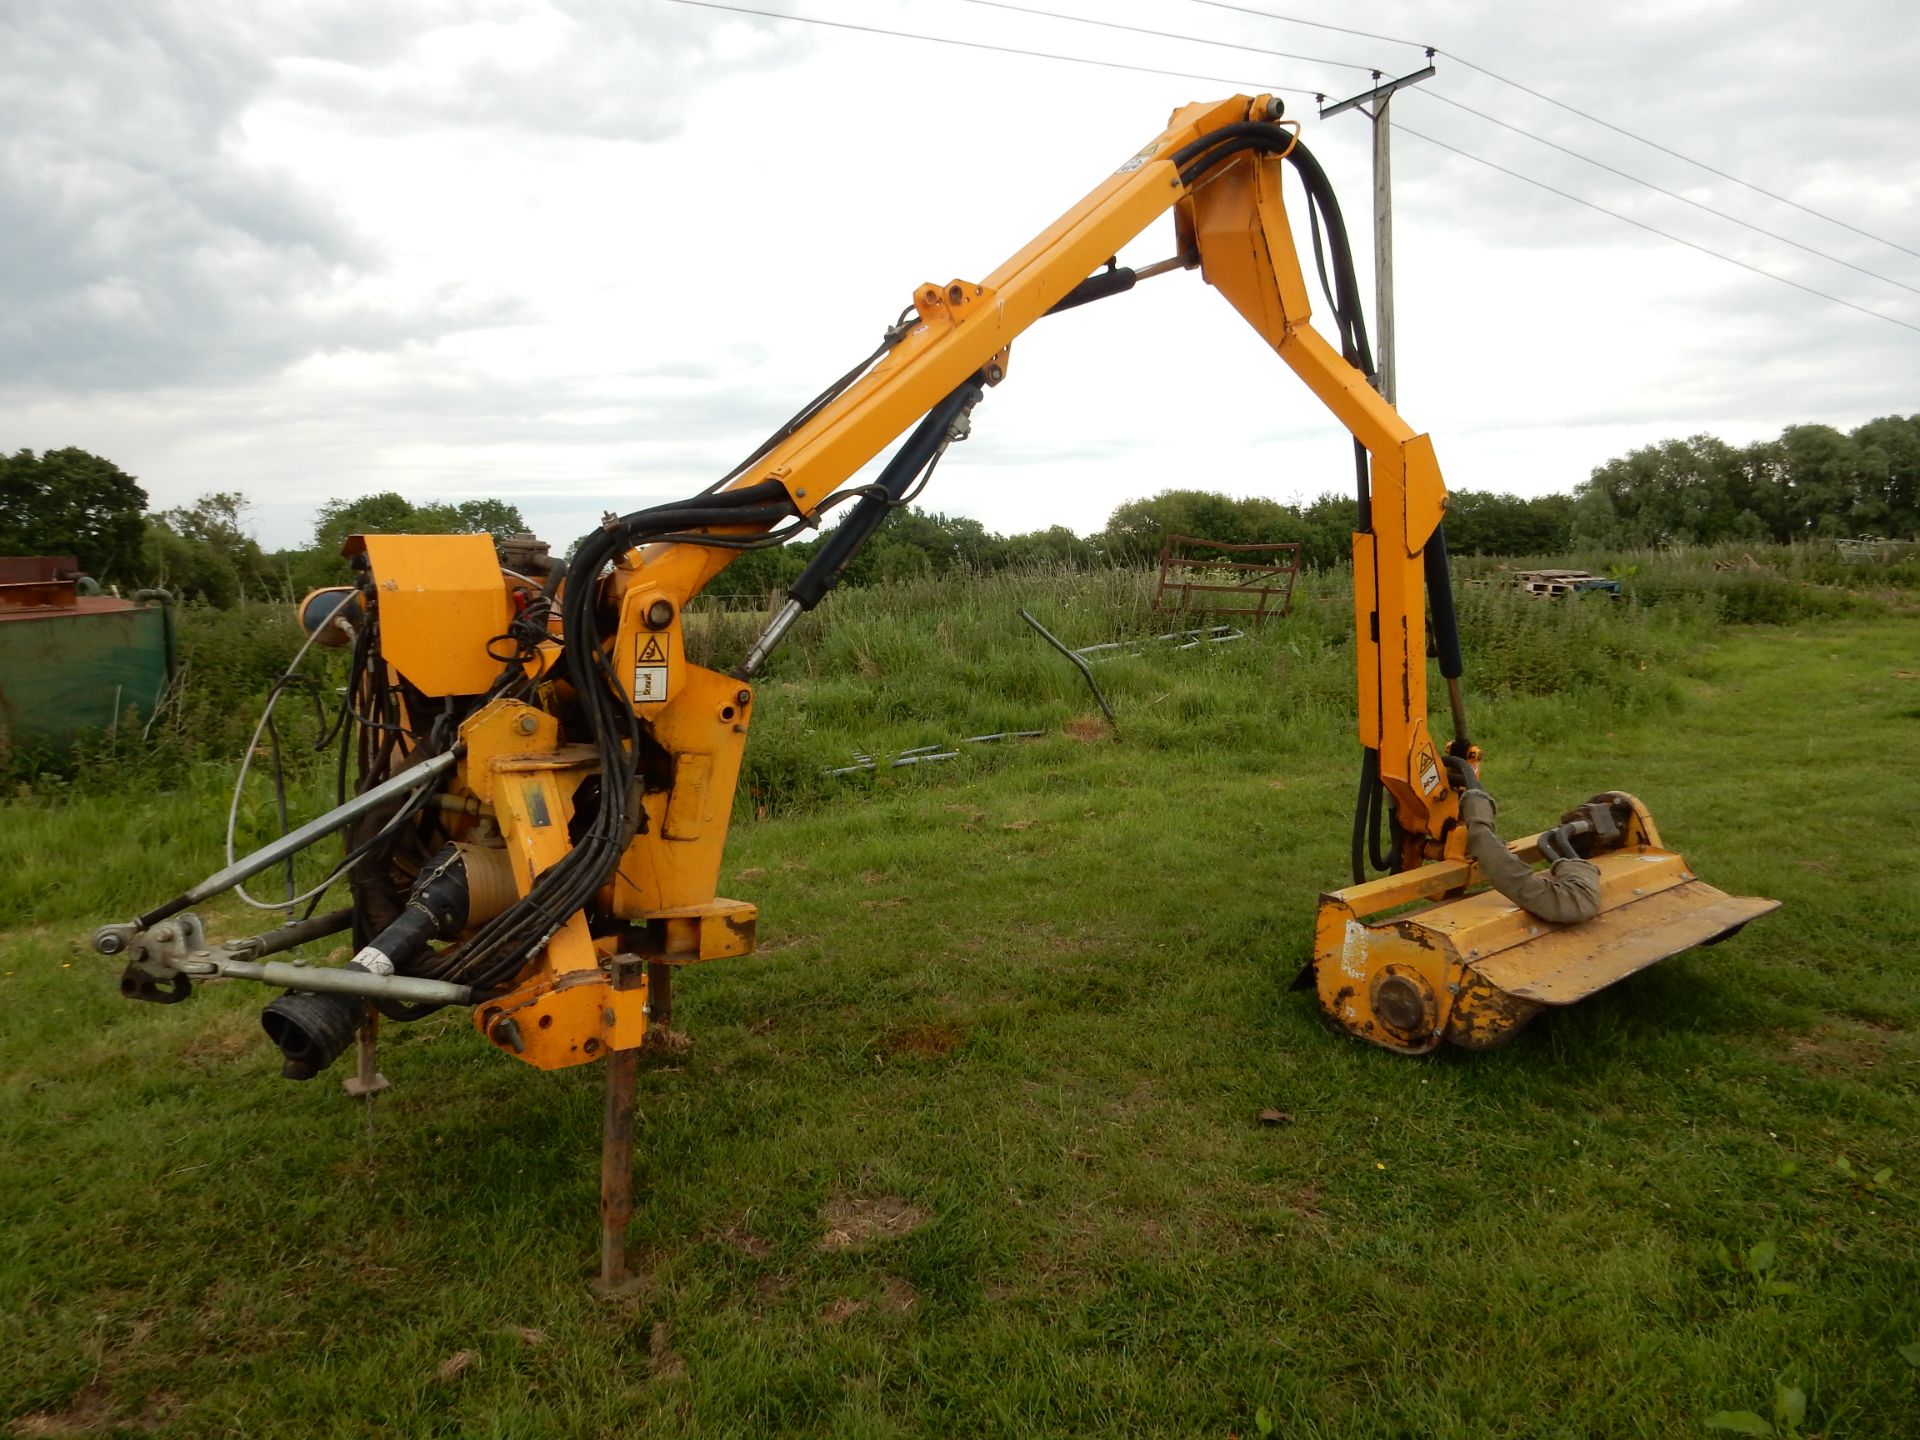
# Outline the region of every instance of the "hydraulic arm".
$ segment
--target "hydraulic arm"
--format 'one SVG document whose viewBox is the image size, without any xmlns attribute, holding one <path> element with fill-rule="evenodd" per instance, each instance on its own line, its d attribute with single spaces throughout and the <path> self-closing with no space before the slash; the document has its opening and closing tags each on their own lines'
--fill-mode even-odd
<svg viewBox="0 0 1920 1440">
<path fill-rule="evenodd" d="M 499 1048 L 546 1069 L 631 1051 L 664 1013 L 670 969 L 751 950 L 755 907 L 716 895 L 726 828 L 754 704 L 753 677 L 799 613 L 820 602 L 864 539 L 907 497 L 1009 371 L 1011 342 L 1042 317 L 1119 294 L 1158 274 L 1197 268 L 1354 437 L 1359 521 L 1352 546 L 1361 774 L 1353 832 L 1354 884 L 1322 895 L 1312 978 L 1328 1016 L 1353 1034 L 1404 1052 L 1499 1043 L 1543 1005 L 1565 1003 L 1680 949 L 1725 935 L 1774 902 L 1730 898 L 1697 881 L 1632 797 L 1611 791 L 1567 814 L 1558 828 L 1507 846 L 1495 835 L 1461 696 L 1462 659 L 1441 529 L 1447 497 L 1433 449 L 1376 391 L 1345 229 L 1326 176 L 1271 97 L 1241 97 L 1179 109 L 1165 130 L 984 280 L 922 284 L 877 349 L 702 495 L 605 521 L 562 568 L 532 558 L 505 570 L 484 538 L 367 536 L 348 542 L 359 579 L 310 629 L 352 643 L 358 797 L 308 830 L 344 829 L 354 861 L 356 969 L 327 982 L 325 1015 L 279 1015 L 291 1069 L 326 1064 L 367 1002 L 403 1020 L 445 1003 L 471 1004 L 477 1027 Z M 840 503 L 853 502 L 775 620 L 729 674 L 688 663 L 683 637 L 684 608 L 744 548 L 782 542 Z M 296 968 L 251 966 L 259 951 L 183 953 L 173 916 L 222 886 L 216 880 L 98 937 L 101 950 L 129 955 L 128 994 L 180 999 L 184 976 Z M 1316 329 L 1282 194 L 1291 170 L 1327 243 L 1328 336 Z M 1114 261 L 1123 246 L 1171 210 L 1178 244 L 1173 259 L 1134 271 Z M 1448 690 L 1452 734 L 1444 748 L 1429 732 L 1429 642 Z M 901 435 L 907 436 L 874 483 L 848 490 L 850 478 Z"/>
</svg>

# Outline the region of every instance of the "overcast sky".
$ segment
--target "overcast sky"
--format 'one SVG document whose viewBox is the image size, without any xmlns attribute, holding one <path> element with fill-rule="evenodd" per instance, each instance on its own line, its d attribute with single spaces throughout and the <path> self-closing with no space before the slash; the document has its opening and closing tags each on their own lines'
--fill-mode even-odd
<svg viewBox="0 0 1920 1440">
<path fill-rule="evenodd" d="M 1343 96 L 1426 63 L 1420 49 L 1267 19 L 1282 6 L 1165 0 L 1032 0 L 1031 5 L 1194 39 L 1091 28 L 963 0 L 740 0 L 749 7 L 1186 73 L 1190 79 L 936 44 L 653 0 L 0 1 L 0 447 L 91 449 L 138 476 L 158 509 L 219 489 L 245 492 L 269 547 L 306 541 L 320 501 L 391 488 L 417 501 L 501 496 L 562 547 L 603 512 L 676 497 L 708 483 L 873 344 L 919 282 L 982 278 L 1161 129 L 1178 104 L 1278 86 Z M 1489 78 L 1469 61 L 1899 245 L 1920 252 L 1920 27 L 1901 0 L 1664 0 L 1596 6 L 1498 0 L 1357 5 L 1285 0 L 1285 13 L 1438 46 L 1438 75 L 1394 103 L 1400 124 L 1797 283 L 1920 327 L 1920 258 L 1771 200 Z M 1742 442 L 1805 420 L 1844 426 L 1919 409 L 1920 334 L 1672 243 L 1400 132 L 1393 137 L 1401 410 L 1434 440 L 1451 486 L 1533 493 L 1566 489 L 1627 448 L 1704 431 Z M 1302 500 L 1349 484 L 1346 437 L 1196 273 L 1180 273 L 1035 328 L 924 500 L 1007 533 L 1058 524 L 1091 531 L 1122 500 L 1181 485 Z M 1363 269 L 1371 264 L 1369 121 L 1353 113 L 1318 122 L 1310 95 L 1287 95 L 1343 199 Z M 1826 260 L 1688 207 L 1441 102 L 1443 96 L 1835 257 Z M 1164 221 L 1122 254 L 1132 264 L 1172 253 Z"/>
</svg>

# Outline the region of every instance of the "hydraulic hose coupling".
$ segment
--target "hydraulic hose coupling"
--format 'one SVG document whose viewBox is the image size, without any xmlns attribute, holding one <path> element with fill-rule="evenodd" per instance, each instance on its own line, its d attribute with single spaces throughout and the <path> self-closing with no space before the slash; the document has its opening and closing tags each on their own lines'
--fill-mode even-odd
<svg viewBox="0 0 1920 1440">
<path fill-rule="evenodd" d="M 375 975 L 403 974 L 433 940 L 446 938 L 501 911 L 514 895 L 511 873 L 504 851 L 494 847 L 448 845 L 428 863 L 401 914 L 357 953 L 345 968 Z M 365 1017 L 365 1002 L 357 996 L 290 992 L 271 1003 L 262 1014 L 262 1027 L 285 1056 L 282 1073 L 289 1079 L 308 1080 L 333 1063 L 345 1051 Z"/>
</svg>

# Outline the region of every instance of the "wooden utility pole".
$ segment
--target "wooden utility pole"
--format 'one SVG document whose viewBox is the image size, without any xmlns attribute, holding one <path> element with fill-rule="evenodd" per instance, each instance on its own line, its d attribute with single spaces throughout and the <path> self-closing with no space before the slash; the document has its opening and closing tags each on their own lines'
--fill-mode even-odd
<svg viewBox="0 0 1920 1440">
<path fill-rule="evenodd" d="M 1319 113 L 1323 119 L 1350 109 L 1360 109 L 1373 123 L 1374 243 L 1376 283 L 1376 311 L 1375 340 L 1376 388 L 1391 405 L 1397 403 L 1397 386 L 1392 275 L 1391 162 L 1389 108 L 1392 95 L 1398 90 L 1417 83 L 1436 74 L 1432 63 L 1421 70 L 1383 83 L 1379 70 L 1372 73 L 1377 84 L 1371 90 L 1331 105 L 1323 105 Z M 1371 111 L 1365 108 L 1368 101 L 1374 102 Z M 1435 52 L 1428 50 L 1429 61 Z"/>
</svg>

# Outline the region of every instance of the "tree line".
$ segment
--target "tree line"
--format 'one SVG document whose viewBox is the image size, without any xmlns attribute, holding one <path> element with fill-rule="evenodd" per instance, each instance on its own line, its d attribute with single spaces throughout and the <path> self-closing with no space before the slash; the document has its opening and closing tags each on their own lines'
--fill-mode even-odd
<svg viewBox="0 0 1920 1440">
<path fill-rule="evenodd" d="M 1920 416 L 1883 416 L 1846 433 L 1825 425 L 1789 425 L 1778 438 L 1736 447 L 1706 434 L 1636 449 L 1595 469 L 1572 493 L 1524 497 L 1470 489 L 1451 492 L 1445 521 L 1450 549 L 1458 555 L 1538 555 L 1687 543 L 1788 541 L 1869 534 L 1903 539 L 1920 533 Z M 416 503 L 394 492 L 324 502 L 317 513 L 310 543 L 267 553 L 250 533 L 245 495 L 215 491 L 190 505 L 149 512 L 145 489 L 109 460 L 69 448 L 0 456 L 0 555 L 73 554 L 91 575 L 124 588 L 159 585 L 221 607 L 251 596 L 294 597 L 349 576 L 339 548 L 348 533 L 491 533 L 498 540 L 527 528 L 518 506 L 500 499 Z M 1084 537 L 1063 526 L 1010 535 L 994 534 L 976 520 L 911 507 L 895 514 L 854 560 L 842 583 L 859 585 L 924 575 L 1033 566 L 1145 565 L 1154 561 L 1168 532 L 1230 543 L 1299 543 L 1307 567 L 1333 567 L 1347 560 L 1358 508 L 1352 495 L 1327 495 L 1302 505 L 1195 489 L 1171 489 L 1117 506 L 1103 528 Z M 818 538 L 741 555 L 714 586 L 722 594 L 760 596 L 796 577 L 823 541 Z M 572 537 L 548 537 L 560 552 Z"/>
<path fill-rule="evenodd" d="M 1819 423 L 1788 426 L 1778 438 L 1736 447 L 1706 434 L 1637 449 L 1596 469 L 1575 494 L 1570 541 L 1584 547 L 1621 548 L 1679 543 L 1756 542 L 1868 536 L 1908 539 L 1920 532 L 1920 414 L 1874 419 L 1847 433 Z"/>
<path fill-rule="evenodd" d="M 498 540 L 526 529 L 518 507 L 500 499 L 415 503 L 394 492 L 327 501 L 319 507 L 310 544 L 269 552 L 251 534 L 248 497 L 238 492 L 212 492 L 185 506 L 149 511 L 147 494 L 136 479 L 108 460 L 70 447 L 36 455 L 28 449 L 0 457 L 0 555 L 73 555 L 82 571 L 123 589 L 166 588 L 186 598 L 225 608 L 247 598 L 297 599 L 311 589 L 347 582 L 351 573 L 340 551 L 346 537 L 354 533 L 490 533 Z"/>
</svg>

